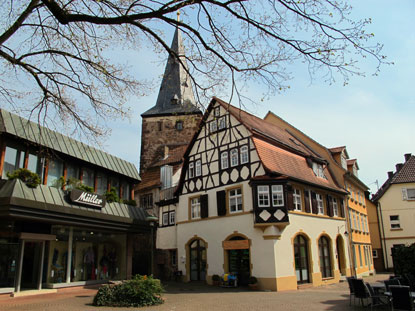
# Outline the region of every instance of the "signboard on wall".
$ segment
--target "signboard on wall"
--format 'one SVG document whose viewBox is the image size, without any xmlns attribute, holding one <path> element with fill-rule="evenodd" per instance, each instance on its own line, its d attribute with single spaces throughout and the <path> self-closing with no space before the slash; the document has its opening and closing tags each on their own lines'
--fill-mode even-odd
<svg viewBox="0 0 415 311">
<path fill-rule="evenodd" d="M 249 249 L 249 241 L 247 240 L 232 240 L 228 241 L 224 241 L 223 244 L 223 248 L 226 250 L 232 250 L 245 249 Z"/>
<path fill-rule="evenodd" d="M 104 197 L 104 196 L 79 190 L 77 189 L 73 189 L 70 193 L 70 200 L 74 203 L 86 205 L 98 208 L 103 208 L 105 205 L 106 201 Z"/>
</svg>

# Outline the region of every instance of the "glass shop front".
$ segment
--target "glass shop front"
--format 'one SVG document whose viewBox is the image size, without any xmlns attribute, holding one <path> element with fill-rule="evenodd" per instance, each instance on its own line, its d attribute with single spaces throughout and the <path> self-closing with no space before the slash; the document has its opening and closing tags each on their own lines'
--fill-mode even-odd
<svg viewBox="0 0 415 311">
<path fill-rule="evenodd" d="M 117 280 L 126 279 L 127 273 L 127 234 L 98 230 L 89 230 L 85 228 L 45 224 L 47 233 L 35 233 L 7 232 L 6 227 L 0 228 L 0 293 L 16 292 L 27 289 L 55 288 L 100 283 L 109 280 Z"/>
</svg>

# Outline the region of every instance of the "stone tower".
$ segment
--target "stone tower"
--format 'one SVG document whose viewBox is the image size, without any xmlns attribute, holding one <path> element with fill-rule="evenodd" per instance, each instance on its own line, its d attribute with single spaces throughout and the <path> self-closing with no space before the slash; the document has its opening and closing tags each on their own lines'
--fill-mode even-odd
<svg viewBox="0 0 415 311">
<path fill-rule="evenodd" d="M 183 66 L 177 59 L 170 55 L 168 59 L 157 99 L 156 105 L 142 114 L 142 130 L 141 145 L 140 168 L 140 174 L 142 174 L 165 157 L 169 149 L 187 145 L 190 141 L 202 116 L 201 110 L 197 107 L 192 88 L 191 80 Z M 187 69 L 180 29 L 176 28 L 171 48 L 180 58 L 181 61 Z"/>
</svg>

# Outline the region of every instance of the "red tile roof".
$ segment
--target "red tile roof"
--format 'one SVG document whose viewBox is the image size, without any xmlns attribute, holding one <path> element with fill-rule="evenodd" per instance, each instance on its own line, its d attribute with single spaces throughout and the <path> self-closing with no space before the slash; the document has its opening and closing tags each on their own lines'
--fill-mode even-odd
<svg viewBox="0 0 415 311">
<path fill-rule="evenodd" d="M 141 174 L 141 183 L 139 183 L 136 189 L 140 191 L 140 190 L 149 189 L 153 188 L 158 187 L 161 185 L 160 178 L 160 168 L 158 167 L 156 168 L 151 168 Z"/>
<path fill-rule="evenodd" d="M 305 181 L 315 185 L 343 192 L 343 190 L 336 185 L 332 177 L 326 167 L 324 170 L 324 174 L 327 178 L 327 179 L 316 176 L 313 171 L 308 165 L 305 157 L 302 156 L 283 149 L 263 140 L 254 137 L 253 140 L 262 163 L 268 171 L 274 172 L 280 174 L 289 176 L 296 179 Z"/>
<path fill-rule="evenodd" d="M 182 145 L 168 145 L 169 149 L 167 158 L 159 160 L 158 161 L 151 164 L 152 167 L 157 166 L 159 167 L 165 165 L 181 162 L 182 160 L 187 147 L 187 143 Z M 163 148 L 163 154 L 164 152 L 164 146 L 160 147 Z"/>
<path fill-rule="evenodd" d="M 392 183 L 404 183 L 415 182 L 415 156 L 412 155 L 403 165 L 401 169 L 393 176 L 391 184 Z"/>
</svg>

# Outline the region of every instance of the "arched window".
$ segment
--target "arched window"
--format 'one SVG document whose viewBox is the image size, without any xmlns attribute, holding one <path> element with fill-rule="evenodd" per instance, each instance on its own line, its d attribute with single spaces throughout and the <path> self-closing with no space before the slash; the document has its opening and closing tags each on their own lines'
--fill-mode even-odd
<svg viewBox="0 0 415 311">
<path fill-rule="evenodd" d="M 248 147 L 249 146 L 242 146 L 240 150 L 240 163 L 243 164 L 244 164 L 249 162 Z"/>
<path fill-rule="evenodd" d="M 237 150 L 236 148 L 231 150 L 231 167 L 239 165 L 238 164 L 238 148 Z"/>
<path fill-rule="evenodd" d="M 221 168 L 223 169 L 227 169 L 229 167 L 228 162 L 228 152 L 226 151 L 221 153 Z"/>
<path fill-rule="evenodd" d="M 308 243 L 305 237 L 299 234 L 294 240 L 294 246 L 295 264 L 297 283 L 309 283 L 309 268 L 308 247 Z"/>
<path fill-rule="evenodd" d="M 320 264 L 320 268 L 322 275 L 323 278 L 333 277 L 331 266 L 331 258 L 330 247 L 330 243 L 328 238 L 324 236 L 322 236 L 319 240 L 319 248 Z"/>
</svg>

